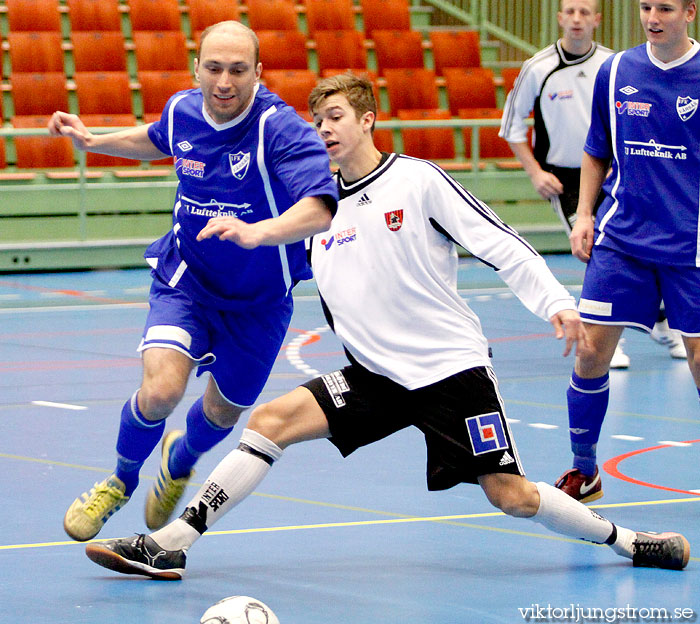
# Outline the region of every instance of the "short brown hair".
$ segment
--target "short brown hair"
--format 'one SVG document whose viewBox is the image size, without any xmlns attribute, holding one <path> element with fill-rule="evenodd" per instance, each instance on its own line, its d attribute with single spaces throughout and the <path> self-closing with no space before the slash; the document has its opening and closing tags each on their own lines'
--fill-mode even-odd
<svg viewBox="0 0 700 624">
<path fill-rule="evenodd" d="M 240 22 L 233 20 L 227 20 L 210 25 L 201 32 L 197 49 L 196 57 L 201 60 L 201 53 L 202 45 L 206 37 L 212 32 L 226 26 L 239 30 L 250 38 L 254 48 L 254 62 L 256 66 L 259 62 L 259 41 L 257 36 L 253 30 Z"/>
<path fill-rule="evenodd" d="M 358 119 L 365 113 L 371 111 L 376 117 L 377 106 L 372 83 L 365 77 L 356 75 L 350 72 L 321 79 L 311 92 L 308 99 L 308 105 L 311 115 L 321 105 L 322 101 L 335 94 L 344 95 L 355 112 Z"/>
</svg>

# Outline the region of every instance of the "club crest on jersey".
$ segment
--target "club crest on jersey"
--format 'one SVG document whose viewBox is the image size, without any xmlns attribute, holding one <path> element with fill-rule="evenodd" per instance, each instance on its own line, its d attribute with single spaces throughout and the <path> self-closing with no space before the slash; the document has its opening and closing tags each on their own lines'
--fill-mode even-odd
<svg viewBox="0 0 700 624">
<path fill-rule="evenodd" d="M 465 419 L 466 424 L 474 455 L 478 455 L 498 450 L 504 450 L 508 448 L 508 444 L 499 412 L 491 412 L 493 413 L 483 414 Z"/>
<path fill-rule="evenodd" d="M 698 108 L 699 100 L 697 99 L 693 99 L 688 96 L 684 97 L 678 96 L 676 103 L 676 109 L 680 119 L 684 122 L 690 119 L 694 115 Z"/>
<path fill-rule="evenodd" d="M 234 154 L 229 154 L 229 160 L 232 174 L 236 179 L 241 180 L 245 177 L 250 163 L 250 153 L 238 152 Z"/>
<path fill-rule="evenodd" d="M 398 210 L 391 211 L 384 214 L 387 227 L 392 231 L 397 231 L 401 229 L 403 222 L 403 208 Z"/>
</svg>

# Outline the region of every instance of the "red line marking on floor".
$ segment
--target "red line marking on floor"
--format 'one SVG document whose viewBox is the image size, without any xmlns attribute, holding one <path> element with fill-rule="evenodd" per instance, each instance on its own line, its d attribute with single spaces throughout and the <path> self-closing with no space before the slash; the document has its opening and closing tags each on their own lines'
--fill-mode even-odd
<svg viewBox="0 0 700 624">
<path fill-rule="evenodd" d="M 639 480 L 628 476 L 622 473 L 618 467 L 621 462 L 633 456 L 648 452 L 666 448 L 673 448 L 672 445 L 657 445 L 659 446 L 650 447 L 626 453 L 610 459 L 604 463 L 603 470 L 612 476 L 624 481 L 635 484 L 651 488 L 680 493 L 695 496 L 700 496 L 700 493 L 691 491 L 663 486 Z M 684 441 L 690 444 L 699 443 L 700 439 Z"/>
<path fill-rule="evenodd" d="M 4 280 L 0 280 L 0 287 L 5 287 L 34 292 L 47 293 L 55 293 L 90 301 L 104 303 L 125 303 L 125 300 L 109 298 L 92 296 L 83 291 L 68 289 L 59 289 L 37 286 L 28 285 L 17 282 Z"/>
</svg>

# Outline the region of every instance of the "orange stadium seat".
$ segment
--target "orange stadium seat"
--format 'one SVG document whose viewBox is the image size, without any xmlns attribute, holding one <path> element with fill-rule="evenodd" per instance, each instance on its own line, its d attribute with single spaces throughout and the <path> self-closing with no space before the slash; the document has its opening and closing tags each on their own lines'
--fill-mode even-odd
<svg viewBox="0 0 700 624">
<path fill-rule="evenodd" d="M 9 28 L 9 32 L 28 31 L 50 31 L 61 32 L 61 26 L 58 0 L 6 0 L 7 15 Z"/>
<path fill-rule="evenodd" d="M 513 153 L 506 141 L 498 136 L 499 127 L 483 127 L 479 129 L 479 138 L 480 158 L 513 158 Z M 458 110 L 459 117 L 463 119 L 501 119 L 503 111 L 501 109 L 493 108 L 467 108 Z M 472 133 L 471 128 L 465 128 L 464 133 L 465 155 L 471 158 L 471 139 Z"/>
<path fill-rule="evenodd" d="M 127 61 L 124 37 L 120 31 L 78 31 L 72 33 L 73 55 L 75 70 L 77 72 L 98 70 L 103 71 L 127 71 Z"/>
<path fill-rule="evenodd" d="M 129 127 L 137 125 L 136 117 L 132 114 L 103 115 L 99 114 L 88 114 L 86 115 L 81 115 L 81 119 L 88 128 L 95 127 Z M 89 167 L 106 167 L 129 166 L 137 166 L 141 161 L 130 159 L 87 152 L 86 157 L 86 165 Z"/>
<path fill-rule="evenodd" d="M 290 106 L 299 112 L 304 113 L 308 112 L 308 96 L 316 84 L 317 80 L 316 74 L 309 70 L 275 70 L 267 71 L 263 70 L 263 78 L 268 88 L 279 96 Z"/>
<path fill-rule="evenodd" d="M 0 169 L 5 169 L 7 166 L 5 147 L 5 142 L 4 138 L 0 137 Z"/>
<path fill-rule="evenodd" d="M 435 82 L 435 75 L 432 70 L 422 69 L 391 69 L 385 71 L 386 87 L 392 115 L 396 116 L 398 110 L 417 109 L 438 109 L 438 94 Z"/>
<path fill-rule="evenodd" d="M 493 71 L 486 68 L 444 68 L 444 73 L 450 109 L 453 115 L 457 115 L 460 108 L 495 108 L 497 104 Z"/>
<path fill-rule="evenodd" d="M 298 30 L 296 10 L 294 0 L 247 0 L 247 10 L 249 26 L 255 31 L 264 30 Z"/>
<path fill-rule="evenodd" d="M 387 69 L 408 68 L 424 68 L 424 61 L 421 32 L 415 31 L 374 30 L 373 35 L 376 59 L 379 75 L 383 75 Z"/>
<path fill-rule="evenodd" d="M 308 69 L 308 60 L 306 44 L 306 36 L 300 31 L 284 30 L 280 31 L 257 31 L 260 49 L 260 59 L 264 69 Z"/>
<path fill-rule="evenodd" d="M 362 33 L 356 30 L 344 31 L 323 31 L 319 30 L 315 34 L 316 50 L 319 68 L 319 72 L 323 75 L 328 70 L 343 70 L 350 69 L 366 73 L 367 67 L 367 54 Z"/>
<path fill-rule="evenodd" d="M 442 159 L 454 159 L 456 155 L 453 130 L 449 128 L 407 128 L 401 130 L 403 145 L 403 152 L 408 155 L 431 160 Z M 452 119 L 449 110 L 437 109 L 420 109 L 418 110 L 398 110 L 398 118 L 402 120 Z"/>
<path fill-rule="evenodd" d="M 14 139 L 16 155 L 16 165 L 20 168 L 59 168 L 74 167 L 75 161 L 72 144 L 69 138 L 45 136 L 38 136 L 34 137 L 18 137 Z M 17 116 L 12 119 L 12 125 L 16 128 L 46 128 L 50 115 L 44 116 Z"/>
<path fill-rule="evenodd" d="M 64 56 L 61 44 L 61 35 L 57 32 L 10 32 L 7 36 L 12 72 L 64 72 Z"/>
<path fill-rule="evenodd" d="M 129 13 L 131 25 L 133 31 L 180 31 L 182 27 L 180 16 L 179 4 L 177 0 L 129 0 Z"/>
<path fill-rule="evenodd" d="M 383 128 L 381 129 L 375 128 L 373 135 L 374 144 L 377 149 L 382 152 L 386 152 L 390 153 L 394 151 L 393 138 L 393 131 L 388 128 Z M 391 119 L 391 115 L 384 111 L 377 111 L 376 121 L 387 121 Z"/>
<path fill-rule="evenodd" d="M 159 117 L 169 98 L 175 93 L 195 86 L 192 75 L 187 71 L 161 72 L 155 71 L 138 72 L 144 117 L 149 116 L 147 121 L 153 121 Z"/>
<path fill-rule="evenodd" d="M 144 31 L 133 33 L 134 51 L 138 71 L 155 70 L 165 71 L 182 70 L 189 70 L 190 66 L 188 53 L 186 45 L 186 37 L 182 31 L 167 31 L 161 32 Z"/>
<path fill-rule="evenodd" d="M 191 32 L 193 40 L 198 41 L 200 33 L 206 28 L 211 25 L 222 21 L 233 20 L 239 20 L 240 16 L 237 3 L 233 0 L 186 0 L 188 11 Z"/>
<path fill-rule="evenodd" d="M 68 93 L 66 87 L 66 76 L 61 72 L 31 73 L 14 73 L 10 75 L 11 90 L 14 107 L 14 114 L 19 116 L 38 115 L 49 115 L 58 110 L 69 111 Z M 38 98 L 37 94 L 42 94 Z"/>
<path fill-rule="evenodd" d="M 433 31 L 429 34 L 432 47 L 432 52 L 436 74 L 439 76 L 443 75 L 443 68 L 452 67 L 477 67 L 481 66 L 479 35 L 477 31 Z"/>
<path fill-rule="evenodd" d="M 121 31 L 121 19 L 118 0 L 68 0 L 69 15 L 72 32 L 79 31 Z"/>
<path fill-rule="evenodd" d="M 514 68 L 501 68 L 501 76 L 503 80 L 503 87 L 506 94 L 510 92 L 513 88 L 518 76 L 520 72 L 520 67 Z"/>
<path fill-rule="evenodd" d="M 361 0 L 365 36 L 369 39 L 373 39 L 374 30 L 411 30 L 410 12 L 407 0 Z"/>
<path fill-rule="evenodd" d="M 126 72 L 77 72 L 74 76 L 79 111 L 81 115 L 90 114 L 114 115 L 123 114 L 133 114 L 133 109 L 129 77 Z"/>
<path fill-rule="evenodd" d="M 313 38 L 318 30 L 351 30 L 355 29 L 355 23 L 352 0 L 306 0 L 306 16 L 309 36 Z"/>
</svg>

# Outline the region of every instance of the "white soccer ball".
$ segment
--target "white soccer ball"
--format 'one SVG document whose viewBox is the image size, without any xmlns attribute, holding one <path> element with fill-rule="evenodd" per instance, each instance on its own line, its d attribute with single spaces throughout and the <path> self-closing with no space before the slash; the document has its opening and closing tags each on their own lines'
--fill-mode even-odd
<svg viewBox="0 0 700 624">
<path fill-rule="evenodd" d="M 200 619 L 200 624 L 280 624 L 278 619 L 269 607 L 257 599 L 246 596 L 230 596 L 219 601 L 207 609 Z"/>
</svg>

